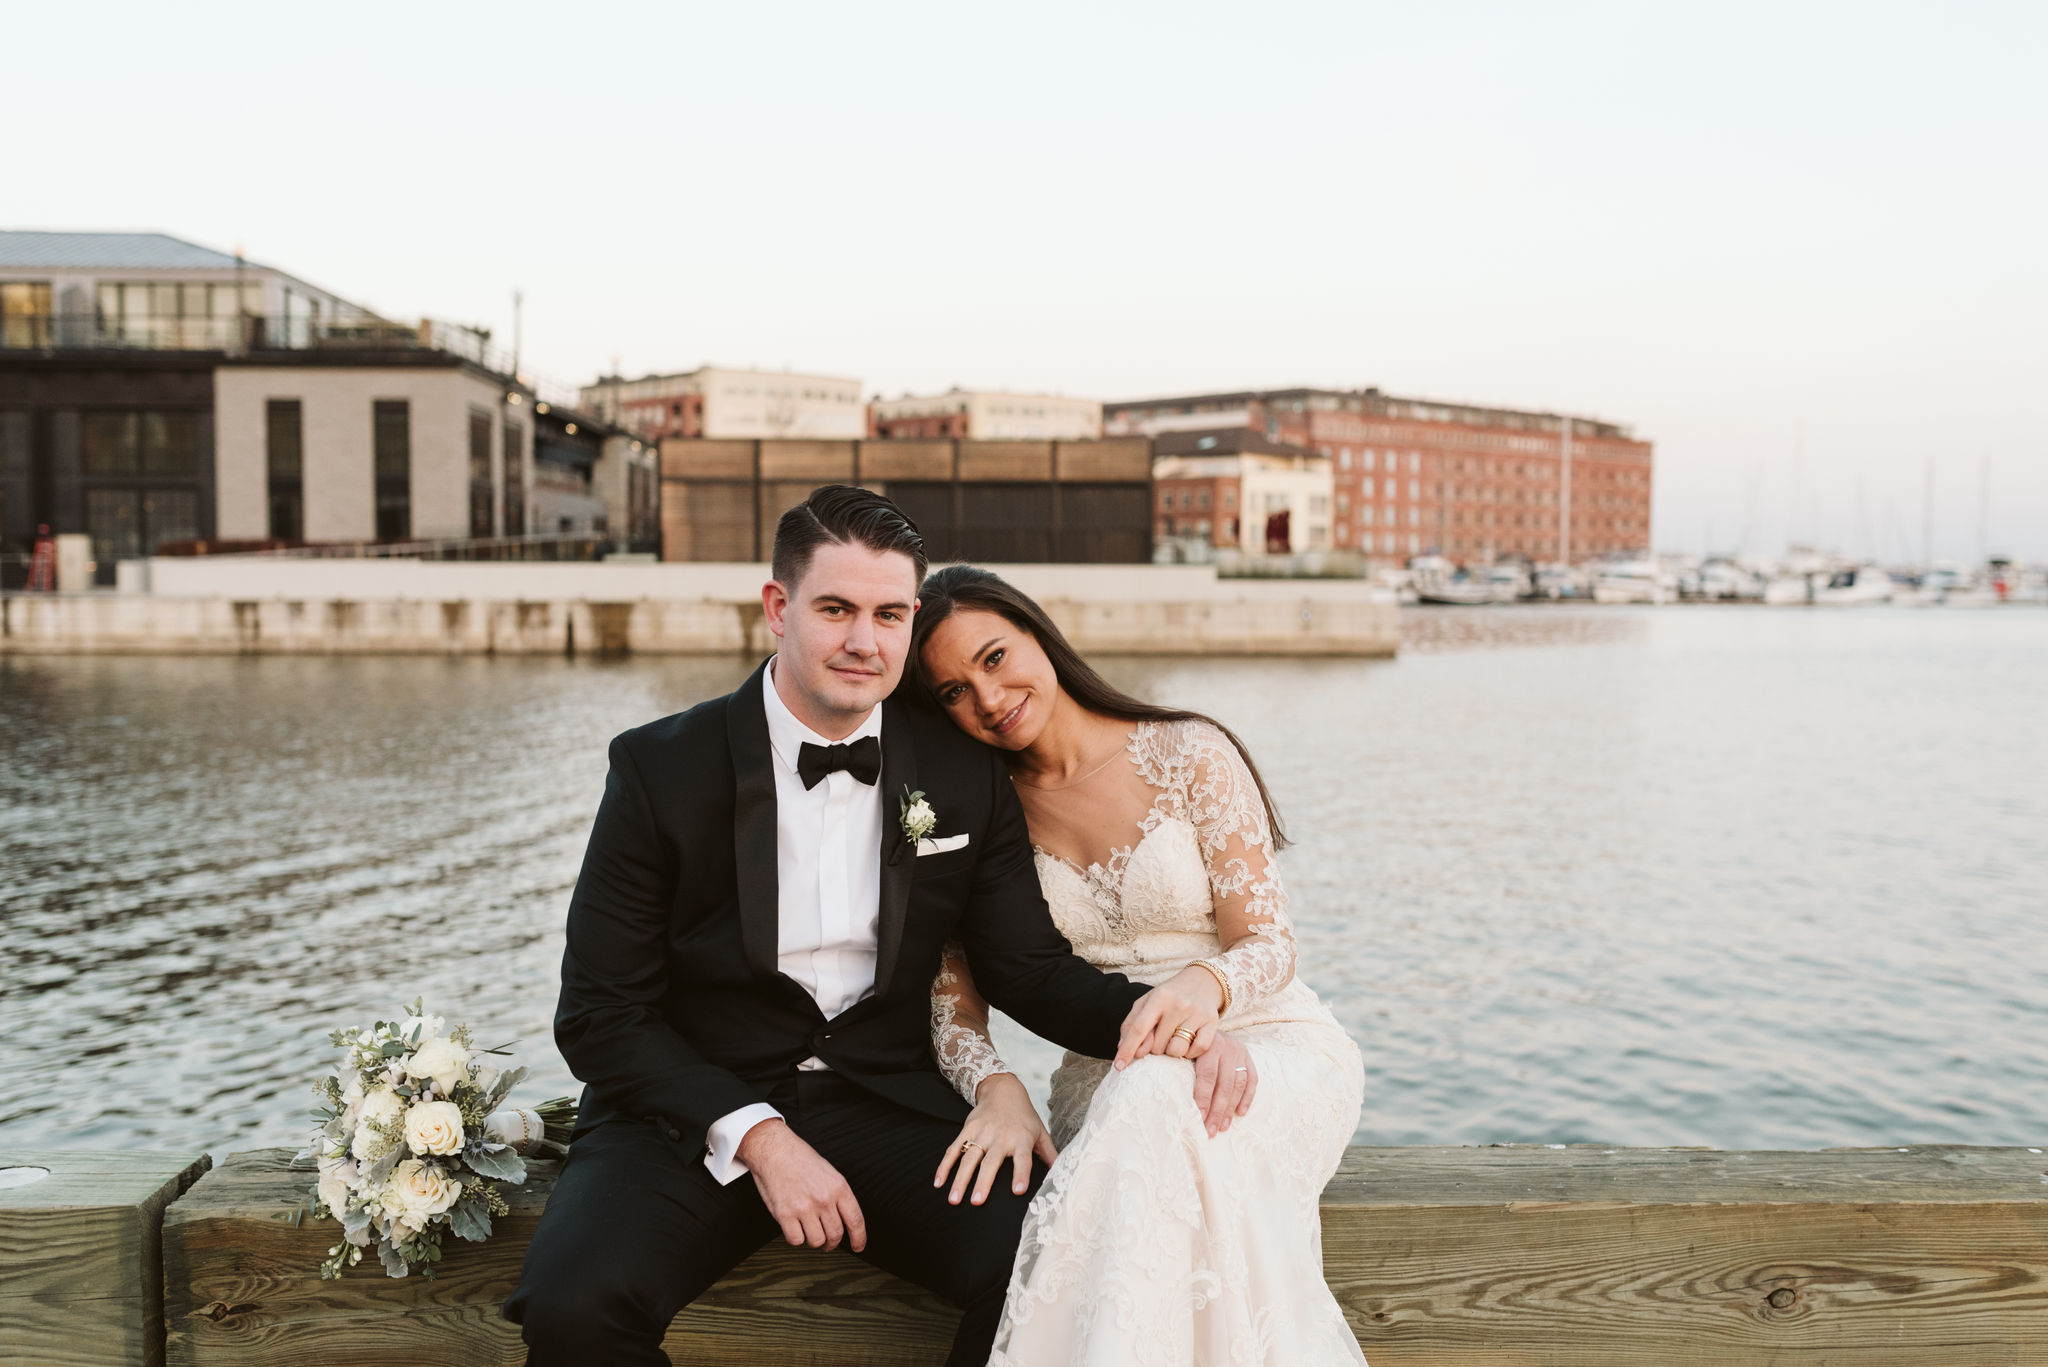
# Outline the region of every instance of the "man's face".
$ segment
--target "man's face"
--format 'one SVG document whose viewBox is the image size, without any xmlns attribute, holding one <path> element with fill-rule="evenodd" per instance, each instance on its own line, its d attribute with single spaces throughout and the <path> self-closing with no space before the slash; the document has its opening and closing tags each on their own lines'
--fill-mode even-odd
<svg viewBox="0 0 2048 1367">
<path fill-rule="evenodd" d="M 835 740 L 848 733 L 897 685 L 904 664 L 916 602 L 914 562 L 906 555 L 892 551 L 876 552 L 858 543 L 822 544 L 795 585 L 771 581 L 762 590 L 767 623 L 781 642 L 775 677 L 776 688 L 793 713 L 819 734 Z"/>
</svg>

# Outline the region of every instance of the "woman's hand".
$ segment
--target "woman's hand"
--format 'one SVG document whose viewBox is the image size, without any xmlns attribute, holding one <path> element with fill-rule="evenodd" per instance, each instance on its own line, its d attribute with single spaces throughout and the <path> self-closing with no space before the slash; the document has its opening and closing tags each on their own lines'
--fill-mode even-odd
<svg viewBox="0 0 2048 1367">
<path fill-rule="evenodd" d="M 1221 985 L 1207 969 L 1191 964 L 1165 983 L 1151 990 L 1132 1007 L 1121 1029 L 1119 1046 L 1113 1062 L 1121 1070 L 1137 1058 L 1155 1052 L 1175 1057 L 1196 1058 L 1207 1052 L 1215 1040 L 1223 997 Z"/>
<path fill-rule="evenodd" d="M 983 1205 L 1005 1158 L 1013 1163 L 1012 1191 L 1021 1197 L 1029 1187 L 1034 1152 L 1050 1167 L 1058 1154 L 1023 1084 L 1013 1073 L 989 1075 L 976 1089 L 976 1105 L 935 1173 L 934 1187 L 945 1185 L 949 1170 L 958 1164 L 948 1201 L 957 1205 L 973 1181 L 972 1204 Z"/>
</svg>

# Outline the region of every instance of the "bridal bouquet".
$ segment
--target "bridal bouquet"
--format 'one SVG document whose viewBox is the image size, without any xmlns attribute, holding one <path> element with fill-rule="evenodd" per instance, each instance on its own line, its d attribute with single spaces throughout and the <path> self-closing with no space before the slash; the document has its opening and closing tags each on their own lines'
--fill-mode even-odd
<svg viewBox="0 0 2048 1367">
<path fill-rule="evenodd" d="M 486 1056 L 505 1056 L 506 1048 L 477 1049 L 465 1024 L 446 1031 L 443 1017 L 426 1015 L 416 999 L 402 1019 L 330 1034 L 330 1042 L 343 1053 L 337 1069 L 313 1084 L 322 1104 L 312 1113 L 321 1120 L 309 1147 L 319 1172 L 309 1209 L 314 1218 L 339 1219 L 344 1234 L 321 1265 L 322 1278 L 339 1277 L 372 1247 L 390 1277 L 402 1277 L 415 1268 L 431 1279 L 445 1232 L 478 1242 L 490 1236 L 492 1218 L 509 1210 L 497 1183 L 525 1181 L 525 1155 L 563 1152 L 576 1115 L 574 1102 L 562 1098 L 531 1109 L 495 1110 L 528 1070 L 495 1066 Z"/>
</svg>

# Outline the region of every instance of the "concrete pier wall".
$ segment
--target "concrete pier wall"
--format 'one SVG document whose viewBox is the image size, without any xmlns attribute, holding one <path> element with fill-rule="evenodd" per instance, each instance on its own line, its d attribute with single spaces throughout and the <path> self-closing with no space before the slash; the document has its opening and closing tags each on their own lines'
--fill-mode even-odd
<svg viewBox="0 0 2048 1367">
<path fill-rule="evenodd" d="M 744 564 L 479 563 L 365 560 L 272 560 L 214 557 L 124 563 L 118 592 L 10 595 L 0 599 L 0 653 L 471 654 L 764 654 L 775 648 L 758 597 L 768 567 Z M 1220 581 L 1208 566 L 1021 565 L 992 567 L 1039 600 L 1083 652 L 1263 656 L 1392 656 L 1399 646 L 1398 608 L 1389 593 L 1357 581 Z"/>
</svg>

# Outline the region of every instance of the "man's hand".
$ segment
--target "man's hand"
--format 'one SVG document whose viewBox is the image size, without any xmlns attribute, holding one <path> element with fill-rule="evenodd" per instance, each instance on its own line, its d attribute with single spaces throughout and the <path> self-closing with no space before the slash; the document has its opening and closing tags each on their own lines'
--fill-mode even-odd
<svg viewBox="0 0 2048 1367">
<path fill-rule="evenodd" d="M 1194 1101 L 1203 1113 L 1208 1134 L 1213 1136 L 1228 1129 L 1233 1119 L 1248 1113 L 1256 1090 L 1257 1074 L 1248 1049 L 1230 1033 L 1218 1031 L 1212 1046 L 1194 1062 Z"/>
<path fill-rule="evenodd" d="M 780 1118 L 761 1121 L 750 1129 L 737 1147 L 736 1157 L 746 1164 L 770 1215 L 779 1223 L 787 1243 L 833 1250 L 845 1236 L 853 1252 L 864 1250 L 866 1239 L 864 1219 L 852 1192 L 840 1173 L 788 1127 Z"/>
</svg>

